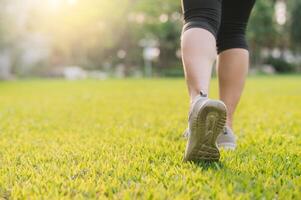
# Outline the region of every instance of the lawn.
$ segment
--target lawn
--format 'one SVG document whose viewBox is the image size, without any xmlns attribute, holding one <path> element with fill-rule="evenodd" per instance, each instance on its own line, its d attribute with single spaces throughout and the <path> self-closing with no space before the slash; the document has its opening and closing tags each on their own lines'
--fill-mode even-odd
<svg viewBox="0 0 301 200">
<path fill-rule="evenodd" d="M 249 77 L 242 100 L 237 111 L 234 129 L 238 137 L 238 149 L 233 152 L 222 151 L 220 163 L 183 163 L 182 159 L 186 142 L 182 134 L 187 125 L 188 99 L 184 79 L 116 80 L 108 80 L 102 81 L 90 80 L 69 82 L 60 80 L 25 80 L 0 83 L 0 197 L 7 199 L 92 199 L 96 198 L 125 199 L 301 199 L 301 76 L 278 76 L 274 77 Z M 213 79 L 210 97 L 217 98 L 217 80 Z"/>
</svg>

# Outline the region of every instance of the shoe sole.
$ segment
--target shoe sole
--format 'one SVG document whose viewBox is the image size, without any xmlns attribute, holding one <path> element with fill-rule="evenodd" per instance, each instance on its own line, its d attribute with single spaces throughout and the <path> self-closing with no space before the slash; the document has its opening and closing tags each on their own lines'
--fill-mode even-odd
<svg viewBox="0 0 301 200">
<path fill-rule="evenodd" d="M 226 121 L 226 117 L 227 113 L 225 104 L 223 102 L 216 100 L 208 100 L 201 106 L 197 112 L 197 115 L 192 123 L 192 126 L 196 127 L 195 130 L 196 134 L 191 134 L 191 138 L 188 139 L 194 141 L 194 146 L 191 150 L 189 154 L 184 157 L 184 161 L 191 161 L 195 162 L 202 161 L 217 161 L 220 159 L 220 155 L 219 150 L 216 144 L 216 140 L 218 136 L 221 132 L 224 126 Z M 187 144 L 189 146 L 189 140 Z"/>
</svg>

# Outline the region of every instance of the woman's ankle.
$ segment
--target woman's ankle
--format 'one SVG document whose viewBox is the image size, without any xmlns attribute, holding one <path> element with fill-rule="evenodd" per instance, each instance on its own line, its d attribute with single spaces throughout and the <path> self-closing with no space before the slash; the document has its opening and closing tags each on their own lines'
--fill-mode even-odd
<svg viewBox="0 0 301 200">
<path fill-rule="evenodd" d="M 208 97 L 208 91 L 202 90 L 193 90 L 195 91 L 191 91 L 190 94 L 190 104 L 192 104 L 194 102 L 195 98 L 196 98 L 201 95 L 203 97 Z"/>
</svg>

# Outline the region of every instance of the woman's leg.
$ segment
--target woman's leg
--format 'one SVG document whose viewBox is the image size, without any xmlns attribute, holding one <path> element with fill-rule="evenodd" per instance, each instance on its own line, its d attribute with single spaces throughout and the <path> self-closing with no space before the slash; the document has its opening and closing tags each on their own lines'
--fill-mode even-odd
<svg viewBox="0 0 301 200">
<path fill-rule="evenodd" d="M 215 38 L 211 33 L 204 29 L 197 28 L 193 28 L 188 30 L 183 33 L 182 40 L 182 57 L 184 68 L 185 75 L 190 97 L 191 103 L 195 97 L 200 94 L 201 91 L 208 95 L 209 84 L 211 76 L 212 66 L 217 54 L 216 51 L 216 42 Z"/>
<path fill-rule="evenodd" d="M 248 21 L 250 14 L 256 0 L 223 0 L 222 5 L 222 14 L 221 25 L 218 33 L 217 44 L 219 56 L 217 65 L 217 69 L 219 81 L 219 90 L 220 98 L 226 105 L 228 110 L 227 119 L 227 125 L 232 129 L 233 116 L 243 90 L 245 79 L 248 71 L 249 61 L 249 53 L 245 34 Z"/>
<path fill-rule="evenodd" d="M 192 104 L 189 116 L 187 133 L 188 139 L 184 156 L 184 161 L 214 160 L 218 160 L 220 156 L 219 151 L 216 145 L 216 140 L 219 134 L 221 133 L 226 121 L 226 107 L 224 103 L 218 100 L 212 100 L 203 95 L 208 93 L 209 84 L 211 76 L 211 72 L 212 66 L 217 54 L 216 49 L 216 37 L 220 23 L 221 9 L 221 0 L 182 0 L 183 5 L 185 24 L 183 29 L 182 42 L 182 54 L 185 74 Z"/>
<path fill-rule="evenodd" d="M 247 76 L 249 63 L 249 52 L 244 49 L 230 49 L 220 53 L 217 64 L 217 70 L 219 82 L 219 91 L 220 99 L 226 104 L 228 113 L 227 118 L 227 125 L 232 129 L 233 116 L 243 90 L 244 85 L 246 76 Z"/>
<path fill-rule="evenodd" d="M 187 83 L 191 101 L 202 92 L 208 94 L 209 84 L 211 76 L 212 66 L 217 54 L 216 49 L 216 37 L 220 23 L 221 9 L 221 0 L 182 0 L 183 11 L 185 23 L 183 30 L 181 45 L 182 47 L 182 57 L 185 75 Z"/>
</svg>

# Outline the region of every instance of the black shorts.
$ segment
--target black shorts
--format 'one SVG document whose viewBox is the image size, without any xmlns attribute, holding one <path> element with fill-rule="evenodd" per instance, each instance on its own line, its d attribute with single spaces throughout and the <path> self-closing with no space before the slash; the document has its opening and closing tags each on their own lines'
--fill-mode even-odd
<svg viewBox="0 0 301 200">
<path fill-rule="evenodd" d="M 185 23 L 183 29 L 185 31 L 191 28 L 202 28 L 207 30 L 212 33 L 215 37 L 217 42 L 217 47 L 218 53 L 228 49 L 235 48 L 239 48 L 248 49 L 246 38 L 245 34 L 248 21 L 250 14 L 256 0 L 182 0 L 182 5 Z"/>
</svg>

